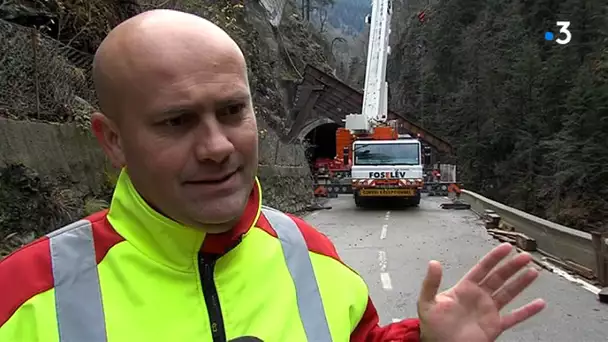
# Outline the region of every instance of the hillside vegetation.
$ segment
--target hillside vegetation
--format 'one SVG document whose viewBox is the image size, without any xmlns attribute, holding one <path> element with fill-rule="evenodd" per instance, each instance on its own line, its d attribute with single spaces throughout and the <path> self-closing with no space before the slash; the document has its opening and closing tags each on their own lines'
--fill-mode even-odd
<svg viewBox="0 0 608 342">
<path fill-rule="evenodd" d="M 608 225 L 608 70 L 608 5 L 605 0 L 541 0 L 526 2 L 515 0 L 440 0 L 425 9 L 427 19 L 422 25 L 416 18 L 417 12 L 406 13 L 394 19 L 394 26 L 404 33 L 399 39 L 390 62 L 388 75 L 394 96 L 392 106 L 407 113 L 425 126 L 448 138 L 457 149 L 461 176 L 467 187 L 526 211 L 583 230 L 605 230 Z M 544 39 L 546 31 L 553 31 L 557 37 L 563 38 L 555 22 L 560 20 L 570 20 L 571 41 L 565 46 Z"/>
</svg>

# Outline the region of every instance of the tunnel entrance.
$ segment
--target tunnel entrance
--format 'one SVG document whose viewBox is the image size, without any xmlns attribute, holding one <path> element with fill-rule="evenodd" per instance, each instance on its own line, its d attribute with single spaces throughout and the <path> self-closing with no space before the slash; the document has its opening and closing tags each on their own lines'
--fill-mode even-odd
<svg viewBox="0 0 608 342">
<path fill-rule="evenodd" d="M 325 123 L 313 129 L 305 136 L 305 140 L 309 145 L 306 152 L 309 165 L 312 172 L 315 160 L 322 158 L 326 158 L 333 159 L 336 154 L 336 132 L 340 125 L 333 123 Z"/>
</svg>

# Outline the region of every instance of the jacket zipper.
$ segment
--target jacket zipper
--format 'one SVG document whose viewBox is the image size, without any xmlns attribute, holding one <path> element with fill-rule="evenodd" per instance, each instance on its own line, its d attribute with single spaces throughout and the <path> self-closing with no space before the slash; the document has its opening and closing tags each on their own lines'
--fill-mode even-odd
<svg viewBox="0 0 608 342">
<path fill-rule="evenodd" d="M 214 280 L 214 269 L 217 258 L 215 255 L 201 253 L 199 256 L 199 274 L 209 317 L 213 340 L 215 342 L 226 342 L 226 336 L 220 304 L 217 291 Z"/>
</svg>

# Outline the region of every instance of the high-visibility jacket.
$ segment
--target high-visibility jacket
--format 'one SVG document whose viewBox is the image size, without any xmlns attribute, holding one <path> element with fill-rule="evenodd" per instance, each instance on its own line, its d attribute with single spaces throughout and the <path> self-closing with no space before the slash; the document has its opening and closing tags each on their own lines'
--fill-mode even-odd
<svg viewBox="0 0 608 342">
<path fill-rule="evenodd" d="M 262 341 L 419 341 L 419 321 L 411 318 L 380 328 L 377 313 L 369 297 L 367 286 L 359 275 L 341 262 L 331 241 L 301 219 L 261 205 L 261 189 L 257 180 L 241 220 L 231 231 L 221 234 L 208 234 L 182 225 L 163 216 L 148 206 L 136 191 L 125 170 L 117 184 L 110 208 L 53 232 L 16 251 L 0 262 L 0 342 L 43 342 L 230 341 L 242 337 L 254 337 Z"/>
</svg>

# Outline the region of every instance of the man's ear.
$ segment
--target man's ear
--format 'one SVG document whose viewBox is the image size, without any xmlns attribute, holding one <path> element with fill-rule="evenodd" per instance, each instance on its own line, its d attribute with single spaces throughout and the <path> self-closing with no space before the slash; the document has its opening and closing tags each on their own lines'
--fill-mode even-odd
<svg viewBox="0 0 608 342">
<path fill-rule="evenodd" d="M 100 112 L 94 112 L 91 117 L 91 127 L 93 132 L 107 157 L 108 157 L 114 167 L 120 169 L 125 166 L 126 163 L 123 151 L 119 132 L 115 124 L 106 116 Z"/>
</svg>

